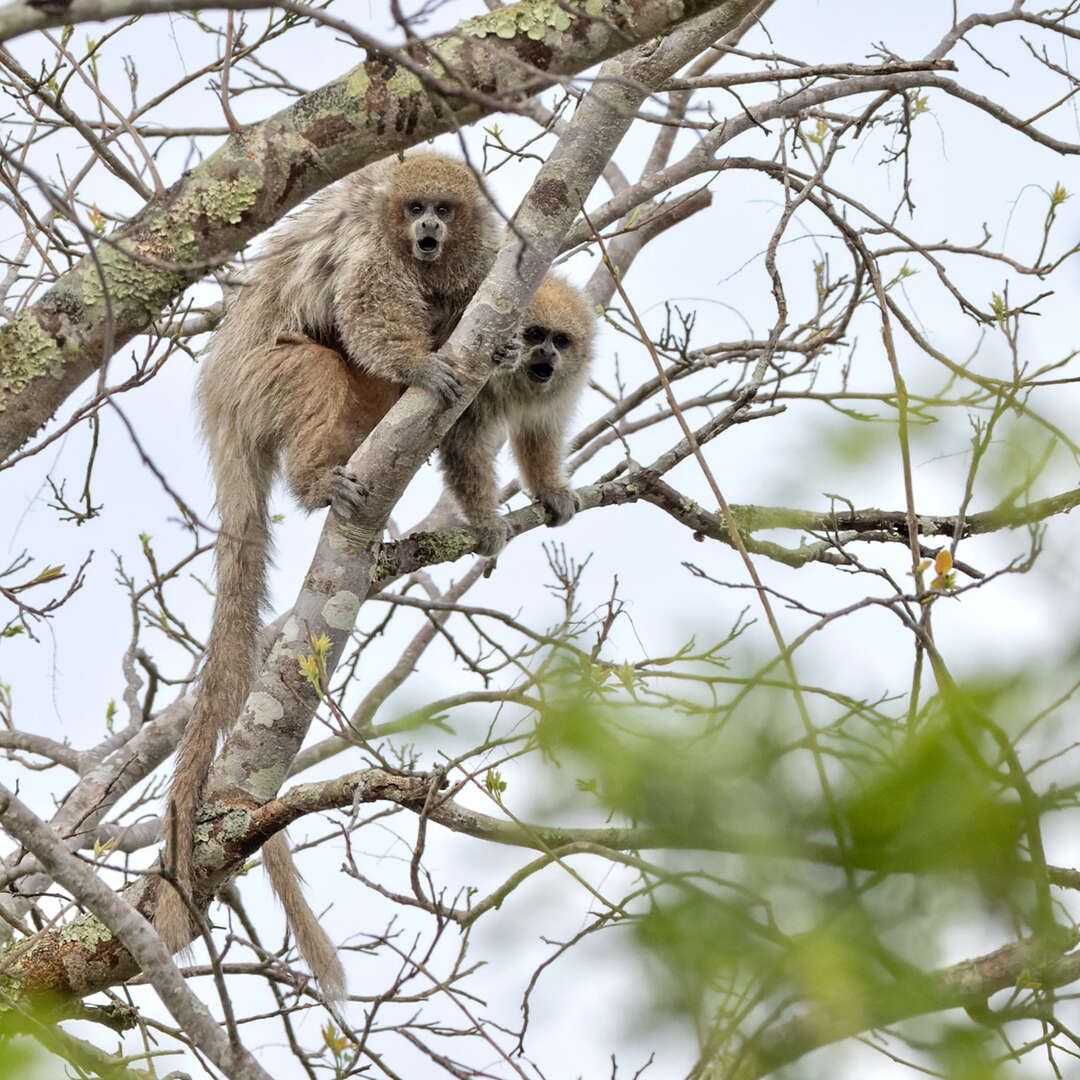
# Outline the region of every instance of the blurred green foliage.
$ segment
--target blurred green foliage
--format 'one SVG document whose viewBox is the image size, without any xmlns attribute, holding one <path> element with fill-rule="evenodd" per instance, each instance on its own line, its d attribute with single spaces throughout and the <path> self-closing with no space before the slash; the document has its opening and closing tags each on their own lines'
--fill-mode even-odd
<svg viewBox="0 0 1080 1080">
<path fill-rule="evenodd" d="M 0 1040 L 0 1080 L 44 1080 L 48 1077 L 58 1079 L 64 1075 L 63 1067 L 57 1059 L 53 1059 L 51 1072 L 47 1071 L 44 1059 L 45 1055 L 28 1039 L 20 1038 L 12 1040 Z"/>
<path fill-rule="evenodd" d="M 578 786 L 640 830 L 647 888 L 634 912 L 638 942 L 661 960 L 668 979 L 658 984 L 657 1004 L 692 1016 L 702 1028 L 739 1030 L 742 1038 L 764 1038 L 755 1051 L 769 1060 L 770 1041 L 793 1016 L 806 1018 L 825 1041 L 956 1006 L 932 975 L 943 937 L 959 924 L 1006 915 L 1029 931 L 1041 930 L 1028 852 L 1030 799 L 1026 804 L 1003 744 L 1008 742 L 990 720 L 1003 687 L 934 698 L 923 710 L 915 728 L 852 715 L 812 739 L 802 734 L 791 697 L 769 694 L 770 713 L 744 707 L 737 726 L 723 717 L 607 700 L 593 688 L 568 693 L 542 717 L 538 734 L 545 751 L 577 778 Z M 939 1025 L 927 1046 L 940 1074 L 961 1080 L 996 1076 L 983 1031 Z M 786 1055 L 810 1035 L 786 1031 Z"/>
</svg>

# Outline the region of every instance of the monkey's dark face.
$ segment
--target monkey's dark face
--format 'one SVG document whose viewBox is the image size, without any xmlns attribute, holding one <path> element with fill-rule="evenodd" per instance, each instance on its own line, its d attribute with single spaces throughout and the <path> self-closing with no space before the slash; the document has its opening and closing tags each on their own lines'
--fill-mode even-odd
<svg viewBox="0 0 1080 1080">
<path fill-rule="evenodd" d="M 536 325 L 531 325 L 524 330 L 522 337 L 526 348 L 525 363 L 526 372 L 530 380 L 538 384 L 546 384 L 551 380 L 560 366 L 564 353 L 573 344 L 570 336 L 562 331 L 554 331 L 547 327 Z"/>
<path fill-rule="evenodd" d="M 406 233 L 413 256 L 421 262 L 433 262 L 439 259 L 446 247 L 451 233 L 450 226 L 459 210 L 454 201 L 448 198 L 415 197 L 405 200 L 402 209 Z"/>
</svg>

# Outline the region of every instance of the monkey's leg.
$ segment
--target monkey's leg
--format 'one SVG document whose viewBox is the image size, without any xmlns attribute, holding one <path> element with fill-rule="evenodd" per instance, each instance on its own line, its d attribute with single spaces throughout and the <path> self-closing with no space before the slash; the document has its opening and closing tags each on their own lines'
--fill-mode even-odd
<svg viewBox="0 0 1080 1080">
<path fill-rule="evenodd" d="M 287 391 L 282 396 L 286 414 L 280 418 L 284 471 L 288 485 L 304 509 L 311 510 L 328 505 L 339 482 L 335 480 L 335 469 L 340 469 L 400 396 L 403 387 L 354 368 L 336 351 L 308 341 L 278 345 L 272 352 L 275 377 Z"/>
<path fill-rule="evenodd" d="M 559 424 L 522 421 L 511 431 L 511 441 L 524 485 L 542 505 L 546 512 L 549 526 L 559 526 L 568 522 L 579 508 L 577 498 L 568 487 L 563 464 L 564 450 L 564 436 Z"/>
<path fill-rule="evenodd" d="M 464 514 L 478 535 L 477 553 L 490 557 L 496 555 L 509 539 L 509 528 L 498 514 L 496 481 L 494 463 L 498 445 L 498 426 L 493 417 L 484 416 L 474 402 L 454 425 L 440 446 L 440 457 L 445 480 Z"/>
</svg>

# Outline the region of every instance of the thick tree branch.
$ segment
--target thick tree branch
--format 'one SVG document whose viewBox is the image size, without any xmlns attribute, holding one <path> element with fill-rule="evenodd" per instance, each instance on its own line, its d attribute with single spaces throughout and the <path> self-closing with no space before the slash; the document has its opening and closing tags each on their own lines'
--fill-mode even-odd
<svg viewBox="0 0 1080 1080">
<path fill-rule="evenodd" d="M 172 963 L 168 952 L 146 919 L 99 878 L 92 868 L 72 854 L 50 828 L 38 819 L 10 792 L 0 784 L 0 813 L 6 830 L 37 856 L 52 878 L 80 899 L 122 943 L 124 947 L 135 959 L 172 1015 L 198 1042 L 201 1048 L 224 1074 L 237 1080 L 272 1080 L 242 1046 L 231 1042 L 192 993 Z M 84 920 L 83 930 L 89 930 Z"/>
<path fill-rule="evenodd" d="M 734 504 L 731 509 L 742 531 L 748 534 L 765 529 L 787 528 L 857 540 L 907 542 L 906 512 L 874 509 L 819 511 Z M 583 510 L 647 500 L 673 516 L 693 532 L 730 545 L 730 536 L 720 517 L 658 481 L 663 472 L 655 464 L 603 482 L 575 489 Z M 443 562 L 451 562 L 473 552 L 478 539 L 467 526 L 456 526 L 430 533 L 417 533 L 383 547 L 371 589 L 379 590 L 398 577 Z M 1026 526 L 1069 511 L 1080 504 L 1080 488 L 1018 507 L 997 508 L 965 516 L 961 536 L 966 537 Z M 749 540 L 747 549 L 795 568 L 811 562 L 833 561 L 811 547 L 787 548 L 773 542 Z M 953 538 L 958 520 L 955 515 L 919 515 L 916 519 L 920 536 Z M 506 516 L 513 537 L 546 525 L 542 508 L 533 504 Z M 748 422 L 770 413 L 756 412 L 740 417 L 738 422 Z M 847 566 L 848 560 L 834 554 L 834 561 Z"/>
</svg>

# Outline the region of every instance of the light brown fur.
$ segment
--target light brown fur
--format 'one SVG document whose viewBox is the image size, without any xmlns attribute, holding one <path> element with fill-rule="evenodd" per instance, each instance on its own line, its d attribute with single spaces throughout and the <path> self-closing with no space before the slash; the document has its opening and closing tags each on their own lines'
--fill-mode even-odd
<svg viewBox="0 0 1080 1080">
<path fill-rule="evenodd" d="M 494 459 L 504 438 L 508 433 L 524 486 L 544 507 L 551 527 L 567 523 L 578 508 L 568 487 L 564 467 L 566 427 L 588 374 L 596 321 L 580 292 L 559 277 L 548 275 L 522 318 L 523 357 L 517 367 L 497 371 L 455 424 L 441 445 L 440 456 L 445 479 L 467 519 L 480 534 L 478 549 L 485 554 L 497 554 L 509 535 L 498 513 Z M 545 382 L 530 376 L 545 364 L 552 370 Z"/>
<path fill-rule="evenodd" d="M 193 845 L 197 811 L 218 740 L 239 715 L 255 674 L 255 655 L 268 555 L 268 497 L 279 468 L 304 509 L 328 505 L 334 486 L 333 465 L 342 465 L 407 386 L 420 386 L 444 400 L 453 401 L 459 392 L 450 363 L 434 352 L 452 329 L 491 265 L 496 239 L 495 220 L 467 166 L 438 154 L 422 153 L 361 169 L 322 194 L 271 239 L 208 347 L 200 378 L 199 401 L 216 484 L 221 527 L 216 548 L 218 595 L 197 702 L 179 749 L 166 819 L 166 863 L 186 892 L 194 893 Z M 307 962 L 326 993 L 336 998 L 344 994 L 344 975 L 334 947 L 304 901 L 283 833 L 264 844 L 265 864 Z M 183 948 L 192 938 L 188 909 L 175 889 L 163 886 L 154 925 L 170 949 Z"/>
</svg>

